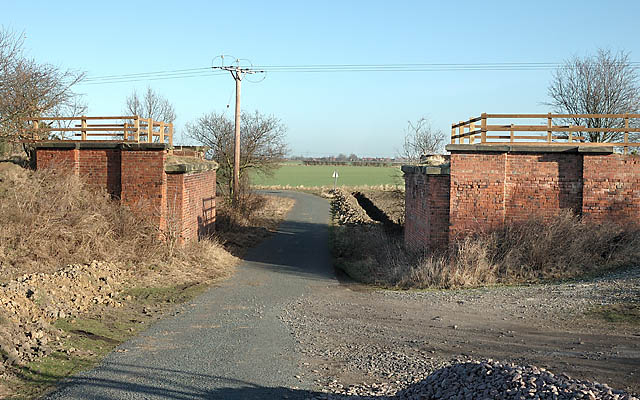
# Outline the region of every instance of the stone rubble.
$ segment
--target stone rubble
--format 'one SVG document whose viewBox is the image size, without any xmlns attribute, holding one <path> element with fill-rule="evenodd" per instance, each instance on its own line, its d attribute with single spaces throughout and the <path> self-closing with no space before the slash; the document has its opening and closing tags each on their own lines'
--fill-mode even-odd
<svg viewBox="0 0 640 400">
<path fill-rule="evenodd" d="M 562 400 L 566 399 L 605 400 L 639 400 L 634 396 L 621 390 L 615 390 L 605 384 L 574 379 L 564 374 L 556 375 L 544 369 L 533 366 L 522 366 L 511 363 L 503 363 L 489 359 L 482 361 L 466 361 L 454 363 L 437 370 L 415 383 L 394 393 L 390 393 L 385 384 L 378 385 L 352 386 L 345 388 L 335 382 L 329 385 L 331 392 L 312 397 L 314 399 L 348 399 L 357 396 L 361 399 L 463 399 L 547 399 Z"/>
<path fill-rule="evenodd" d="M 532 366 L 523 358 L 477 361 L 491 355 L 475 356 L 451 346 L 452 354 L 441 353 L 418 336 L 398 336 L 388 323 L 378 323 L 376 317 L 400 321 L 412 317 L 393 313 L 393 306 L 384 312 L 374 313 L 375 304 L 385 297 L 398 308 L 405 302 L 409 303 L 473 305 L 480 309 L 491 310 L 499 306 L 499 314 L 512 321 L 524 321 L 548 327 L 577 320 L 586 327 L 596 324 L 601 329 L 599 320 L 592 320 L 588 313 L 594 306 L 624 302 L 636 302 L 639 294 L 640 269 L 615 271 L 605 276 L 581 281 L 513 287 L 471 289 L 460 291 L 374 291 L 369 302 L 355 302 L 350 295 L 324 299 L 304 296 L 289 303 L 279 317 L 287 325 L 297 344 L 297 350 L 305 361 L 301 367 L 307 380 L 313 382 L 315 393 L 308 395 L 313 399 L 623 399 L 638 399 L 638 393 L 614 389 L 605 384 L 570 378 L 560 366 L 550 371 L 540 366 Z M 465 338 L 469 330 L 444 313 L 429 318 L 453 343 Z M 582 350 L 586 341 L 577 334 L 573 343 L 579 356 L 586 359 L 603 360 L 615 356 L 613 349 L 603 353 L 600 349 Z M 511 338 L 517 332 L 504 328 L 495 332 Z M 620 334 L 640 336 L 640 332 L 630 328 Z M 393 335 L 394 340 L 382 339 L 385 334 Z M 635 379 L 630 373 L 627 379 Z"/>
<path fill-rule="evenodd" d="M 52 273 L 43 273 L 29 274 L 0 285 L 0 349 L 2 353 L 0 357 L 0 376 L 4 373 L 6 364 L 22 365 L 39 357 L 49 354 L 61 345 L 59 336 L 63 333 L 51 325 L 55 320 L 62 318 L 74 318 L 86 311 L 91 305 L 100 304 L 116 307 L 122 306 L 118 290 L 124 281 L 131 277 L 128 272 L 111 263 L 94 261 L 88 264 L 69 265 Z"/>
<path fill-rule="evenodd" d="M 331 212 L 337 222 L 342 225 L 372 223 L 373 221 L 360 206 L 354 196 L 347 192 L 341 189 L 336 189 L 331 192 L 332 195 L 331 200 Z"/>
</svg>

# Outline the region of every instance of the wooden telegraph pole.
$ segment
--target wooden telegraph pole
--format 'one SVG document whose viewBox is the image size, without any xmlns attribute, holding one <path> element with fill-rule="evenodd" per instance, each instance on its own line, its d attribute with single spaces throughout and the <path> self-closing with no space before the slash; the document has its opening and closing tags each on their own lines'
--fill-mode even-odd
<svg viewBox="0 0 640 400">
<path fill-rule="evenodd" d="M 233 200 L 237 199 L 239 187 L 240 152 L 240 143 L 241 139 L 240 134 L 240 126 L 241 112 L 240 105 L 242 72 L 237 70 L 234 77 L 236 86 L 235 116 L 234 155 L 233 185 Z"/>
<path fill-rule="evenodd" d="M 214 66 L 213 69 L 219 69 L 229 71 L 234 79 L 236 84 L 235 118 L 234 159 L 233 182 L 232 191 L 233 189 L 232 200 L 237 200 L 239 188 L 240 155 L 240 145 L 241 139 L 240 137 L 241 111 L 240 101 L 241 97 L 241 83 L 244 74 L 249 74 L 262 73 L 265 71 L 253 70 L 252 68 L 242 67 L 238 65 L 226 66 Z"/>
</svg>

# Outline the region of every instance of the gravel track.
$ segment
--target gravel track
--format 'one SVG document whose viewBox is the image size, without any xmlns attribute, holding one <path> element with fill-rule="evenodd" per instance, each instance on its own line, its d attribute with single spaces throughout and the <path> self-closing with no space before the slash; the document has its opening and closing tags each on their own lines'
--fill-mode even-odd
<svg viewBox="0 0 640 400">
<path fill-rule="evenodd" d="M 371 290 L 356 284 L 347 284 L 309 299 L 301 298 L 291 303 L 282 318 L 290 326 L 308 369 L 314 371 L 317 387 L 326 392 L 315 399 L 382 398 L 507 398 L 582 398 L 627 399 L 640 390 L 640 326 L 608 324 L 584 314 L 593 306 L 640 299 L 640 270 L 635 269 L 592 280 L 570 283 L 441 291 L 401 291 Z M 499 381 L 469 379 L 465 386 L 456 386 L 453 382 L 464 381 L 479 363 L 494 369 Z M 531 386 L 530 378 L 538 380 L 542 375 L 547 386 Z M 491 358 L 500 360 L 487 362 Z"/>
<path fill-rule="evenodd" d="M 54 399 L 88 398 L 103 399 L 260 399 L 283 398 L 337 399 L 528 398 L 596 398 L 629 399 L 640 389 L 640 328 L 636 325 L 611 325 L 585 318 L 584 312 L 594 305 L 639 300 L 640 274 L 637 270 L 590 281 L 573 283 L 449 291 L 400 292 L 373 290 L 333 274 L 327 249 L 328 201 L 314 196 L 297 193 L 285 193 L 298 202 L 274 236 L 249 253 L 234 277 L 173 312 L 137 338 L 118 347 L 98 368 L 72 378 L 49 398 Z"/>
</svg>

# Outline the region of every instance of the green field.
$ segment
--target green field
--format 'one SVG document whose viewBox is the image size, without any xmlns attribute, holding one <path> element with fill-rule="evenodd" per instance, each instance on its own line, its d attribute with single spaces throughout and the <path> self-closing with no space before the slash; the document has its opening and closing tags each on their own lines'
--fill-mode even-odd
<svg viewBox="0 0 640 400">
<path fill-rule="evenodd" d="M 402 177 L 402 173 L 399 167 L 375 167 L 353 166 L 333 166 L 329 165 L 317 166 L 307 166 L 297 163 L 285 163 L 276 171 L 273 176 L 252 175 L 252 184 L 263 186 L 302 186 L 306 187 L 333 186 L 334 182 L 332 175 L 335 170 L 338 174 L 338 186 L 383 185 L 405 185 Z"/>
</svg>

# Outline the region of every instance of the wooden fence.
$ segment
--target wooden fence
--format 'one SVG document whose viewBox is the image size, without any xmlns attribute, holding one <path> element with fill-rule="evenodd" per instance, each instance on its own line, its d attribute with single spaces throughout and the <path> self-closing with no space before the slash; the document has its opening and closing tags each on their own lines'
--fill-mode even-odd
<svg viewBox="0 0 640 400">
<path fill-rule="evenodd" d="M 626 154 L 628 147 L 640 147 L 640 143 L 633 140 L 640 140 L 640 114 L 494 114 L 484 113 L 478 117 L 452 124 L 451 131 L 451 143 L 466 143 L 499 144 L 522 144 L 526 145 L 539 144 L 555 145 L 562 144 L 577 144 L 591 146 L 610 146 L 623 147 Z M 510 120 L 526 119 L 530 120 L 543 119 L 544 123 L 539 125 L 491 124 L 491 119 Z M 581 120 L 590 121 L 592 126 L 576 125 L 554 125 L 554 120 L 561 121 Z M 599 142 L 589 141 L 588 134 L 611 134 L 607 142 Z M 608 126 L 617 127 L 592 127 L 606 120 Z"/>
<path fill-rule="evenodd" d="M 41 118 L 31 119 L 31 124 L 25 136 L 35 141 L 40 140 L 50 140 L 51 133 L 60 133 L 59 139 L 66 140 L 75 140 L 79 139 L 83 141 L 96 139 L 117 140 L 139 143 L 166 143 L 173 147 L 173 124 L 155 121 L 150 118 L 142 118 L 138 116 L 106 116 L 92 117 L 82 116 L 80 117 L 63 117 Z M 46 138 L 41 137 L 46 132 Z M 98 123 L 90 123 L 94 121 Z"/>
</svg>

